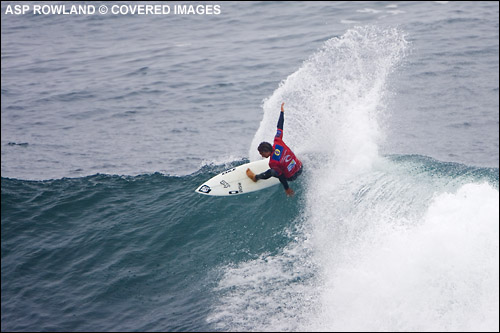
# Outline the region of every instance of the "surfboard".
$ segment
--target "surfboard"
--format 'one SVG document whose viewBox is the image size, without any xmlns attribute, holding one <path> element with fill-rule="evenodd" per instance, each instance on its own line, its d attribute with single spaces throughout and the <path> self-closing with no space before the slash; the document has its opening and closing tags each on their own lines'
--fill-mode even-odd
<svg viewBox="0 0 500 333">
<path fill-rule="evenodd" d="M 239 195 L 256 191 L 261 190 L 280 183 L 278 178 L 274 177 L 265 180 L 261 180 L 254 182 L 245 174 L 248 167 L 256 174 L 262 173 L 269 169 L 269 160 L 267 159 L 260 160 L 248 163 L 226 170 L 208 180 L 197 188 L 195 192 L 206 195 L 217 196 L 230 196 Z"/>
</svg>

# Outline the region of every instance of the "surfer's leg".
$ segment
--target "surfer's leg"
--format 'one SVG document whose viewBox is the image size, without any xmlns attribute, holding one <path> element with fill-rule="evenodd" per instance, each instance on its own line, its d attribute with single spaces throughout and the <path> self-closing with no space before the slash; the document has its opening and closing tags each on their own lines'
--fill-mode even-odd
<svg viewBox="0 0 500 333">
<path fill-rule="evenodd" d="M 301 175 L 303 168 L 302 166 L 293 176 L 287 179 L 289 181 L 293 181 L 297 179 L 297 177 Z"/>
<path fill-rule="evenodd" d="M 255 176 L 255 177 L 257 180 L 262 179 L 268 179 L 273 176 L 272 171 L 272 169 L 270 169 L 262 173 Z"/>
</svg>

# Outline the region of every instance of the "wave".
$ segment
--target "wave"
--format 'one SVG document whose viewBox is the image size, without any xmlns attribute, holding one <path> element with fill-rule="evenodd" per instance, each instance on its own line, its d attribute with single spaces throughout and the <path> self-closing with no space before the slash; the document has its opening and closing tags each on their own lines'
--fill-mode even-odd
<svg viewBox="0 0 500 333">
<path fill-rule="evenodd" d="M 225 164 L 205 166 L 193 175 L 180 177 L 163 175 L 158 173 L 136 176 L 99 175 L 43 181 L 33 181 L 2 178 L 1 206 L 2 232 L 2 330 L 81 330 L 85 331 L 106 330 L 189 331 L 207 329 L 206 312 L 211 303 L 214 267 L 229 261 L 242 261 L 255 258 L 263 252 L 275 253 L 288 242 L 289 235 L 283 230 L 290 227 L 286 222 L 298 214 L 300 199 L 286 200 L 277 187 L 231 200 L 205 197 L 193 192 L 199 184 L 229 166 Z M 138 319 L 137 312 L 139 307 L 143 316 Z M 235 161 L 233 165 L 240 164 L 245 161 Z M 277 218 L 270 224 L 273 215 Z"/>
<path fill-rule="evenodd" d="M 301 215 L 294 217 L 298 222 L 291 241 L 278 253 L 264 253 L 258 258 L 220 267 L 223 275 L 216 289 L 220 297 L 208 321 L 221 330 L 254 331 L 372 331 L 471 330 L 481 328 L 489 332 L 499 326 L 496 314 L 498 310 L 498 169 L 476 168 L 454 163 L 445 163 L 421 156 L 395 155 L 381 158 L 370 171 L 352 178 L 333 181 L 334 175 L 320 183 L 315 182 L 311 173 L 307 174 L 303 194 L 306 198 Z"/>
<path fill-rule="evenodd" d="M 381 330 L 473 329 L 479 327 L 489 330 L 497 325 L 498 287 L 498 169 L 478 168 L 452 163 L 445 163 L 421 156 L 394 155 L 383 157 L 370 172 L 322 185 L 330 191 L 314 197 L 314 191 L 322 191 L 311 169 L 293 184 L 296 197 L 288 199 L 280 186 L 232 198 L 210 198 L 195 193 L 194 189 L 206 179 L 230 167 L 246 162 L 242 159 L 229 164 L 207 165 L 192 175 L 179 177 L 155 174 L 130 177 L 103 175 L 46 181 L 31 181 L 2 178 L 2 255 L 3 329 L 23 330 L 35 327 L 42 329 L 56 326 L 76 330 L 115 329 L 176 330 L 354 330 L 370 328 Z M 154 312 L 160 308 L 167 316 L 137 320 L 136 309 L 139 303 Z M 105 320 L 91 314 L 107 312 Z M 108 312 L 109 306 L 121 308 L 119 312 Z M 75 316 L 88 319 L 75 322 Z M 30 312 L 19 310 L 29 306 Z"/>
</svg>

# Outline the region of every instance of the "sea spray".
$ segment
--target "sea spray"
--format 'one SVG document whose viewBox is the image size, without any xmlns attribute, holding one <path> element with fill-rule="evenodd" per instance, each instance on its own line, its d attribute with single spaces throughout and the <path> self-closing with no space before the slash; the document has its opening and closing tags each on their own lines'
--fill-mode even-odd
<svg viewBox="0 0 500 333">
<path fill-rule="evenodd" d="M 305 208 L 293 240 L 278 255 L 263 254 L 261 258 L 222 268 L 224 274 L 217 289 L 220 296 L 209 319 L 218 329 L 274 331 L 308 329 L 310 325 L 309 319 L 321 312 L 321 287 L 324 282 L 316 244 L 312 244 L 309 237 L 315 230 L 316 216 L 313 211 L 327 212 L 335 209 L 335 202 L 329 200 L 331 193 L 335 188 L 334 179 L 346 179 L 345 175 L 338 176 L 340 171 L 367 170 L 378 156 L 378 143 L 380 132 L 377 118 L 384 109 L 385 86 L 388 75 L 401 58 L 407 44 L 402 33 L 395 29 L 383 30 L 373 27 L 361 27 L 349 31 L 342 37 L 329 39 L 320 50 L 308 59 L 298 71 L 289 76 L 263 105 L 264 113 L 263 119 L 251 145 L 250 159 L 258 159 L 256 148 L 261 141 L 271 141 L 275 131 L 280 102 L 285 102 L 285 116 L 284 139 L 305 162 L 306 168 L 303 178 L 307 192 L 303 194 Z"/>
<path fill-rule="evenodd" d="M 389 77 L 406 52 L 407 46 L 403 33 L 395 29 L 384 30 L 373 27 L 351 29 L 339 38 L 332 38 L 296 72 L 289 76 L 263 105 L 264 117 L 250 148 L 250 159 L 257 159 L 255 146 L 261 141 L 270 141 L 274 134 L 280 103 L 285 102 L 285 140 L 305 162 L 306 170 L 303 176 L 302 209 L 290 242 L 278 253 L 265 253 L 257 259 L 221 266 L 222 276 L 215 291 L 218 297 L 208 321 L 221 330 L 292 331 L 347 331 L 498 330 L 498 170 L 476 168 L 441 162 L 418 156 L 379 156 L 378 146 L 383 134 L 381 123 L 385 112 Z"/>
<path fill-rule="evenodd" d="M 298 153 L 318 153 L 323 162 L 334 158 L 336 164 L 343 163 L 347 165 L 369 165 L 378 153 L 378 141 L 381 137 L 378 120 L 379 116 L 384 109 L 385 88 L 388 75 L 404 54 L 407 44 L 403 34 L 396 29 L 382 30 L 375 27 L 361 27 L 347 31 L 342 37 L 329 39 L 321 49 L 304 62 L 303 66 L 281 83 L 280 87 L 263 104 L 264 116 L 251 145 L 249 154 L 251 161 L 259 158 L 256 148 L 260 142 L 272 140 L 275 131 L 280 102 L 285 102 L 285 116 L 284 141 Z"/>
</svg>

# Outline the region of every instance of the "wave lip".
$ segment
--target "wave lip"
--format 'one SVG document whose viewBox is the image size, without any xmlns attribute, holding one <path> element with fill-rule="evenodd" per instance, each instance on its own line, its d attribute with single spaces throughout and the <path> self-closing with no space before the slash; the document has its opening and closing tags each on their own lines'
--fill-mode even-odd
<svg viewBox="0 0 500 333">
<path fill-rule="evenodd" d="M 281 83 L 279 88 L 263 104 L 264 115 L 259 128 L 255 135 L 249 153 L 251 161 L 259 158 L 256 148 L 261 141 L 269 141 L 274 135 L 281 102 L 285 102 L 285 119 L 284 138 L 288 145 L 299 153 L 315 152 L 321 154 L 324 160 L 336 159 L 337 163 L 343 163 L 349 166 L 356 165 L 369 165 L 378 155 L 378 143 L 384 137 L 379 125 L 380 118 L 385 111 L 386 88 L 388 76 L 404 57 L 408 44 L 403 33 L 396 29 L 384 29 L 372 27 L 358 27 L 347 31 L 343 36 L 330 39 L 319 50 L 303 63 L 302 67 Z"/>
</svg>

